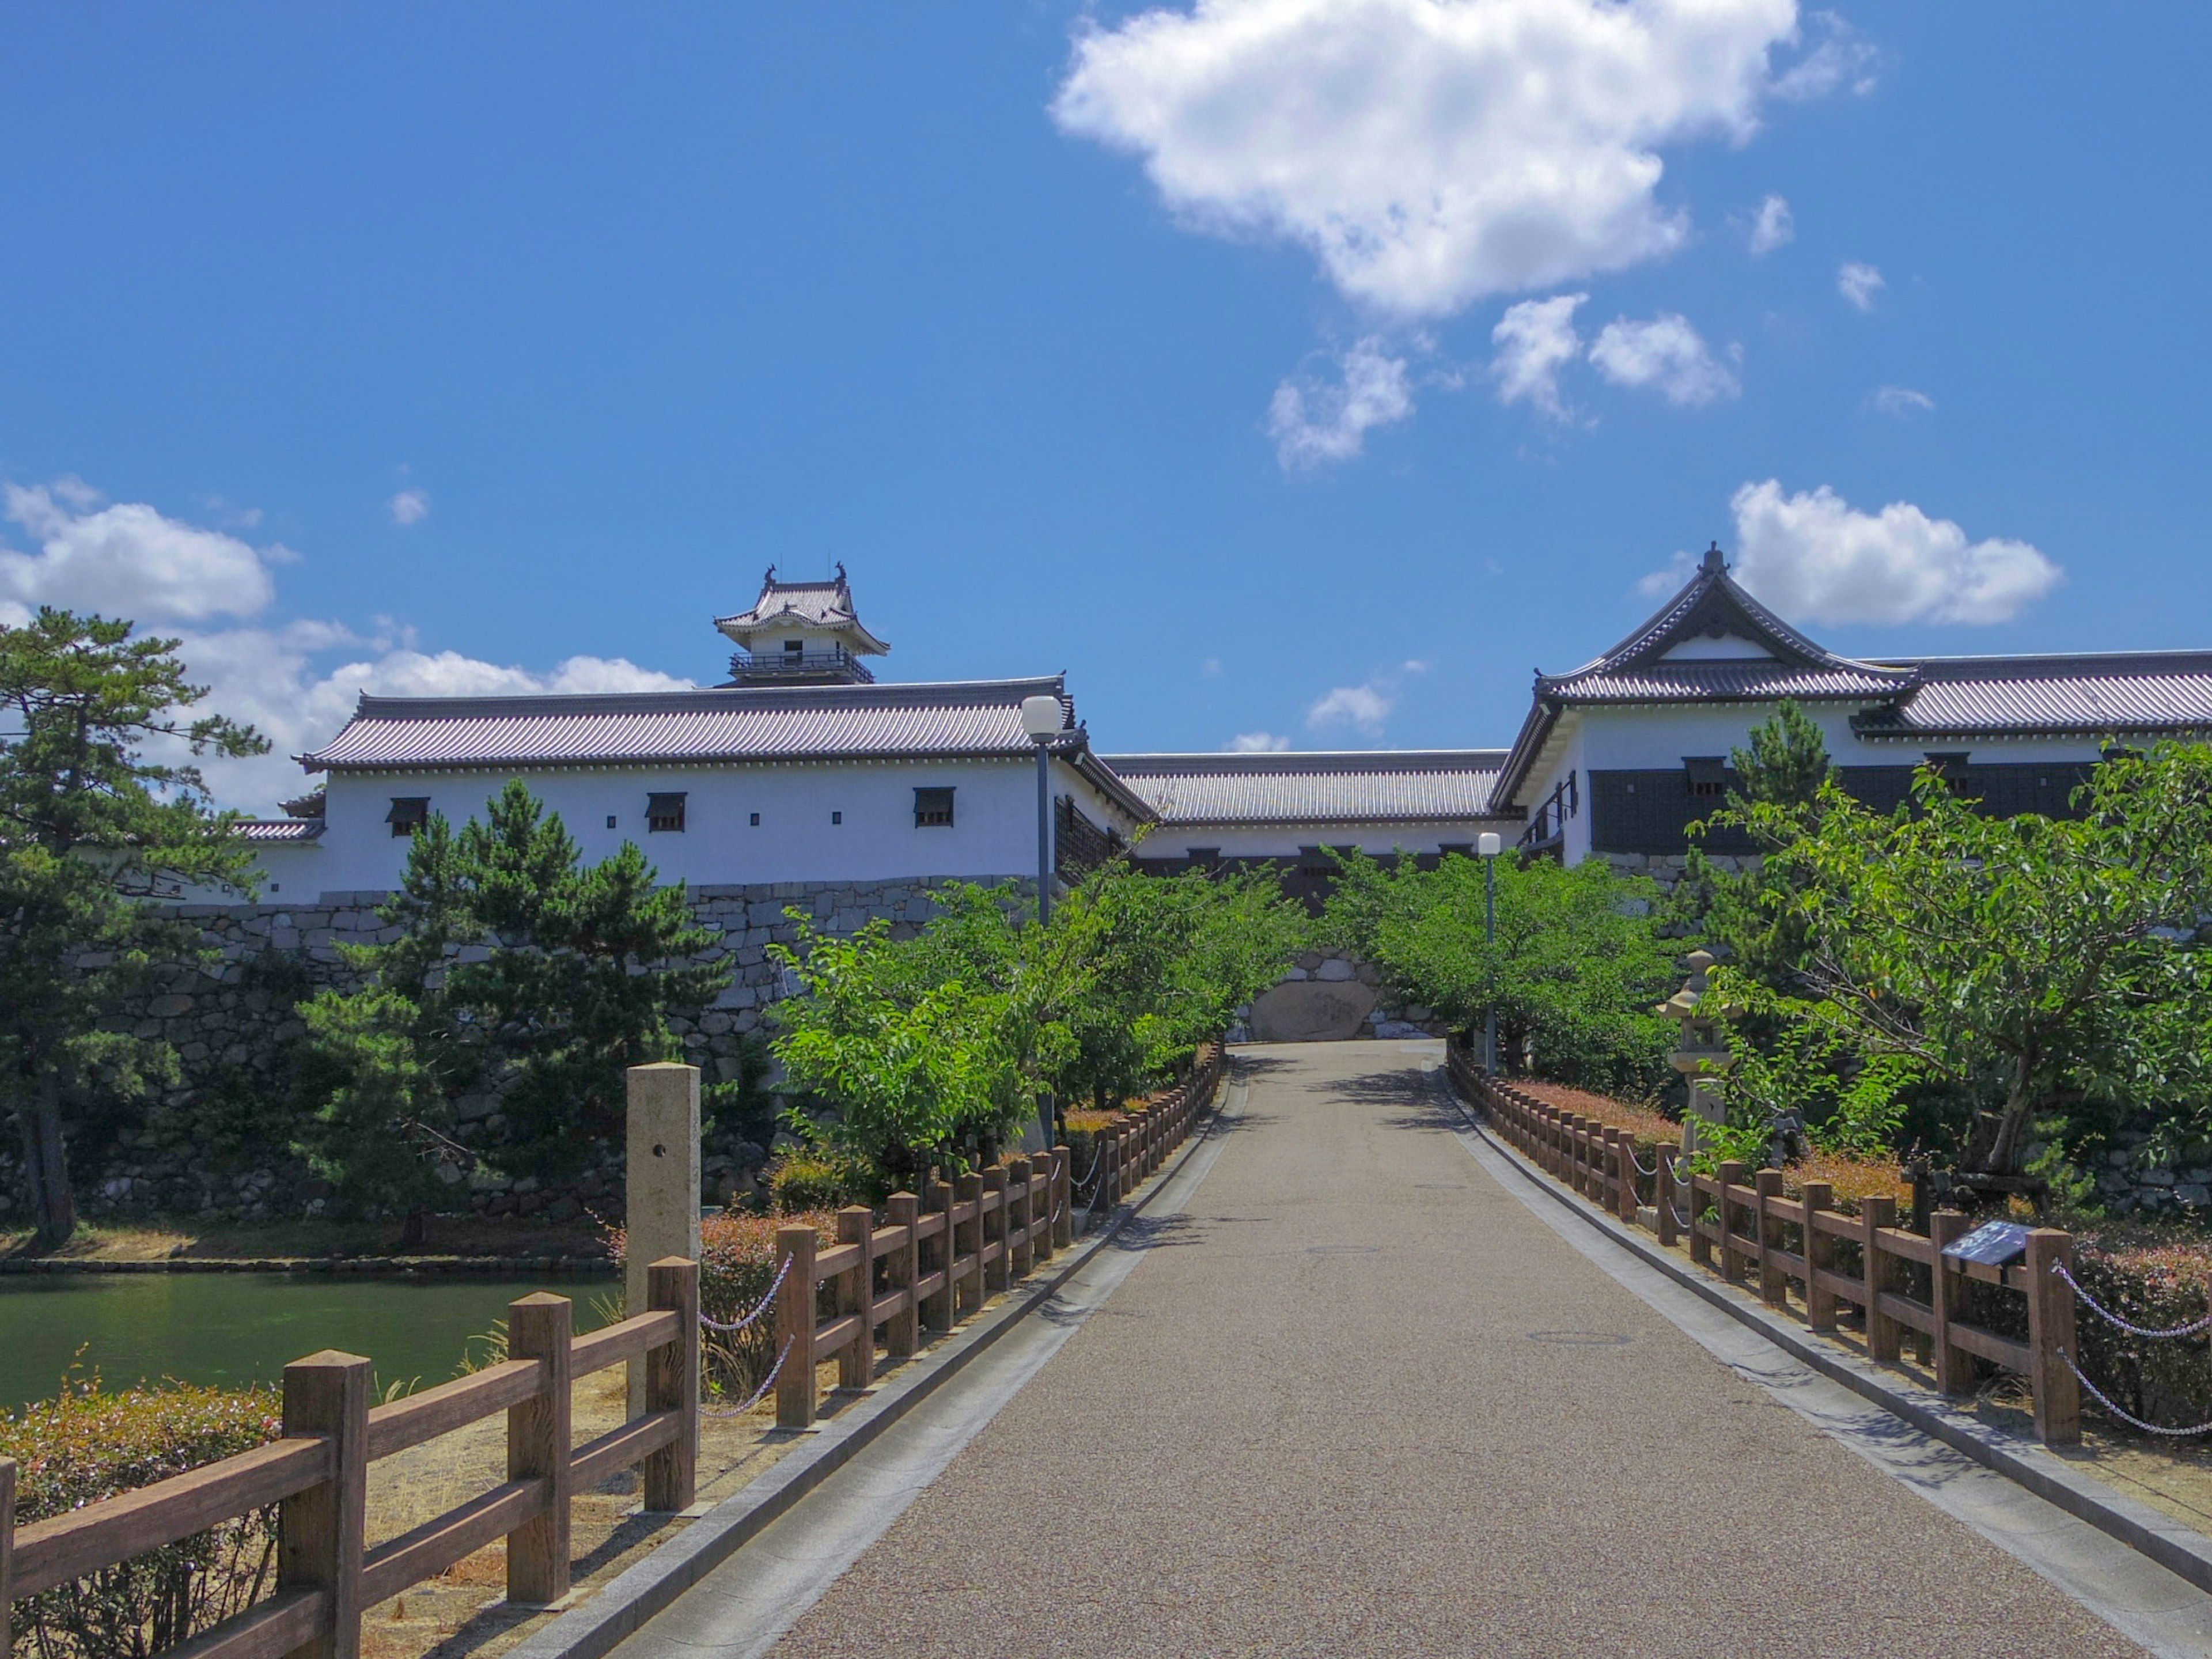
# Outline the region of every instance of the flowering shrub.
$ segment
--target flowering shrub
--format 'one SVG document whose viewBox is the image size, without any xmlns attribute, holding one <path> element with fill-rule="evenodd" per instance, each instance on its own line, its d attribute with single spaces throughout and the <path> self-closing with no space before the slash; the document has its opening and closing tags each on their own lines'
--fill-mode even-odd
<svg viewBox="0 0 2212 1659">
<path fill-rule="evenodd" d="M 107 1393 L 96 1376 L 68 1378 L 59 1396 L 0 1419 L 0 1455 L 18 1462 L 17 1524 L 21 1526 L 161 1480 L 269 1443 L 281 1433 L 280 1396 L 273 1387 L 233 1389 L 179 1384 Z M 277 1517 L 273 1505 L 15 1604 L 18 1647 L 45 1659 L 145 1659 L 248 1607 L 274 1587 Z"/>
</svg>

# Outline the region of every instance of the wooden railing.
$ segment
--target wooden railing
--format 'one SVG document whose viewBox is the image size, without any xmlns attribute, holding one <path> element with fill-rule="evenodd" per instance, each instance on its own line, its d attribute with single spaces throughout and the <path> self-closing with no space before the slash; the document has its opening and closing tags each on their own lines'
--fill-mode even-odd
<svg viewBox="0 0 2212 1659">
<path fill-rule="evenodd" d="M 1943 1394 L 1973 1393 L 1975 1357 L 2028 1381 L 2037 1435 L 2048 1444 L 2080 1440 L 2080 1386 L 2066 1356 L 2077 1354 L 2071 1234 L 2054 1228 L 2029 1231 L 2022 1264 L 1997 1267 L 1943 1255 L 1975 1223 L 1956 1212 L 1936 1212 L 1927 1237 L 1898 1227 L 1893 1197 L 1861 1198 L 1856 1216 L 1837 1209 L 1830 1183 L 1802 1182 L 1799 1197 L 1785 1196 L 1784 1172 L 1723 1162 L 1711 1175 L 1677 1170 L 1679 1147 L 1655 1146 L 1648 1175 L 1638 1164 L 1634 1139 L 1621 1130 L 1541 1102 L 1504 1079 L 1486 1077 L 1459 1043 L 1448 1047 L 1448 1071 L 1461 1096 L 1483 1110 L 1499 1136 L 1540 1168 L 1631 1226 L 1649 1224 L 1662 1247 L 1686 1241 L 1690 1259 L 1728 1282 L 1752 1281 L 1766 1305 L 1786 1310 L 1796 1285 L 1808 1328 L 1833 1334 L 1841 1306 L 1859 1310 L 1869 1359 L 1895 1364 L 1907 1329 Z M 1975 1282 L 2024 1297 L 2027 1340 L 1967 1319 Z"/>
<path fill-rule="evenodd" d="M 894 1358 L 915 1353 L 924 1328 L 939 1334 L 1073 1243 L 1075 1207 L 1069 1148 L 1062 1145 L 1035 1160 L 1018 1157 L 948 1182 L 930 1181 L 922 1194 L 892 1194 L 882 1226 L 866 1206 L 839 1212 L 839 1242 L 825 1248 L 812 1226 L 784 1227 L 777 1232 L 777 1256 L 785 1267 L 776 1304 L 775 1397 L 779 1427 L 805 1428 L 815 1421 L 821 1395 L 817 1368 L 835 1358 L 838 1389 L 865 1389 L 872 1379 L 878 1342 Z M 1170 1095 L 1131 1110 L 1126 1121 L 1100 1132 L 1095 1199 L 1110 1207 L 1158 1169 L 1210 1105 L 1224 1063 L 1221 1044 L 1203 1048 L 1189 1078 Z"/>
<path fill-rule="evenodd" d="M 281 1505 L 275 1595 L 169 1652 L 195 1659 L 350 1659 L 358 1653 L 362 1612 L 505 1537 L 508 1600 L 530 1606 L 557 1602 L 570 1589 L 570 1494 L 642 1462 L 647 1510 L 681 1510 L 692 1504 L 696 1483 L 700 1333 L 697 1264 L 672 1256 L 648 1267 L 648 1312 L 580 1338 L 572 1337 L 569 1299 L 538 1292 L 509 1305 L 507 1361 L 387 1405 L 370 1407 L 371 1360 L 330 1350 L 293 1363 L 283 1373 L 282 1437 L 270 1444 L 17 1530 L 13 1524 L 16 1465 L 0 1459 L 0 1654 L 9 1652 L 8 1605 L 272 1504 Z M 505 1410 L 507 1480 L 401 1536 L 369 1547 L 365 1537 L 367 1466 Z M 570 1388 L 574 1379 L 641 1357 L 647 1363 L 645 1413 L 580 1447 L 571 1446 Z"/>
</svg>

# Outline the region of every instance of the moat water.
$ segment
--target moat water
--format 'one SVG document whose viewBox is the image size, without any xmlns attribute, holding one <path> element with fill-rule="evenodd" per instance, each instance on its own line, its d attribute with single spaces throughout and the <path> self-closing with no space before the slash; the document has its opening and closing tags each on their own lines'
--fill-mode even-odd
<svg viewBox="0 0 2212 1659">
<path fill-rule="evenodd" d="M 592 1308 L 593 1297 L 620 1295 L 615 1278 L 522 1280 L 458 1275 L 388 1279 L 303 1273 L 243 1273 L 59 1274 L 0 1278 L 0 1409 L 52 1396 L 72 1364 L 99 1373 L 109 1389 L 162 1379 L 230 1385 L 278 1380 L 287 1362 L 329 1347 L 360 1354 L 374 1361 L 379 1392 L 398 1380 L 428 1386 L 455 1376 L 470 1340 L 503 1318 L 512 1299 L 547 1289 L 574 1299 L 577 1330 L 594 1329 L 605 1322 Z"/>
</svg>

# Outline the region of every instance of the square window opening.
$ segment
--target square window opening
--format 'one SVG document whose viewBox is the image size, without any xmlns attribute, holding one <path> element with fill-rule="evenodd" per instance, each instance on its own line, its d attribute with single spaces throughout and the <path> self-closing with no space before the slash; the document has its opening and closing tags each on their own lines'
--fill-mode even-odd
<svg viewBox="0 0 2212 1659">
<path fill-rule="evenodd" d="M 833 825 L 842 825 L 842 811 L 833 811 L 830 815 L 830 821 Z"/>
<path fill-rule="evenodd" d="M 426 824 L 428 814 L 429 798 L 392 798 L 386 820 L 395 838 L 410 838 Z"/>
<path fill-rule="evenodd" d="M 954 823 L 954 788 L 933 787 L 915 788 L 915 820 L 916 827 L 952 827 Z"/>
<path fill-rule="evenodd" d="M 1692 797 L 1718 798 L 1725 795 L 1731 781 L 1726 758 L 1722 757 L 1685 757 L 1684 761 L 1686 787 Z"/>
<path fill-rule="evenodd" d="M 758 827 L 761 823 L 761 814 L 757 811 L 753 811 L 749 816 L 750 827 Z"/>
<path fill-rule="evenodd" d="M 686 794 L 681 793 L 656 793 L 648 794 L 647 811 L 648 830 L 656 833 L 680 833 L 685 830 Z"/>
</svg>

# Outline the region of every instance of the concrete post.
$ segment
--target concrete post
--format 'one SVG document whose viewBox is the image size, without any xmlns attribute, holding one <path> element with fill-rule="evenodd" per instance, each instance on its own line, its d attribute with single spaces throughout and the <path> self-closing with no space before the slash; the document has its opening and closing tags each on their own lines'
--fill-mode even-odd
<svg viewBox="0 0 2212 1659">
<path fill-rule="evenodd" d="M 649 1310 L 648 1270 L 651 1262 L 674 1256 L 697 1262 L 702 1255 L 699 1205 L 701 1185 L 700 1072 L 690 1065 L 657 1063 L 627 1068 L 625 1314 L 633 1318 Z M 641 1358 L 628 1364 L 629 1415 L 635 1419 L 645 1411 L 647 1364 Z"/>
</svg>

